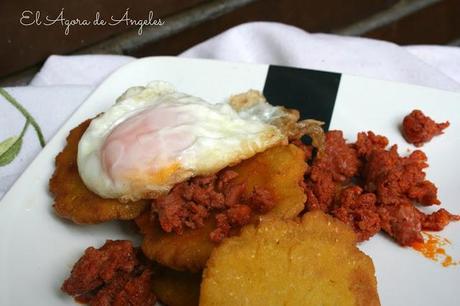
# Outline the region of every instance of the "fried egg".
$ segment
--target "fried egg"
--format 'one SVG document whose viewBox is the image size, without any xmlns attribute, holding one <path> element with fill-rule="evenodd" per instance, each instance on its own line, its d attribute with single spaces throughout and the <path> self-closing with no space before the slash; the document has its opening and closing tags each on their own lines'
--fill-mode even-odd
<svg viewBox="0 0 460 306">
<path fill-rule="evenodd" d="M 289 138 L 305 129 L 305 121 L 298 122 L 298 112 L 269 104 L 259 92 L 252 91 L 233 97 L 226 103 L 210 103 L 200 98 L 176 91 L 172 85 L 166 82 L 156 81 L 146 86 L 130 88 L 119 98 L 113 106 L 93 120 L 79 142 L 77 161 L 79 173 L 86 186 L 95 193 L 104 198 L 116 198 L 124 202 L 149 198 L 153 199 L 168 192 L 174 185 L 195 176 L 213 174 L 226 167 L 237 163 L 273 146 L 287 144 Z"/>
</svg>

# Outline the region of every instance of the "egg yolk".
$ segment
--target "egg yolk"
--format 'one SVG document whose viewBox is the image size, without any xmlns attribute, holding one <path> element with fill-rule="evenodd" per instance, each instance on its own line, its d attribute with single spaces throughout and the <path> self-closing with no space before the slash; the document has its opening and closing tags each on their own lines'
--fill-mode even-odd
<svg viewBox="0 0 460 306">
<path fill-rule="evenodd" d="M 103 169 L 113 181 L 144 177 L 148 176 L 154 178 L 156 174 L 161 174 L 162 169 L 173 163 L 177 164 L 179 153 L 191 146 L 196 138 L 190 126 L 196 121 L 195 116 L 183 107 L 179 106 L 159 106 L 144 110 L 132 116 L 116 126 L 106 138 L 101 150 L 101 157 Z"/>
</svg>

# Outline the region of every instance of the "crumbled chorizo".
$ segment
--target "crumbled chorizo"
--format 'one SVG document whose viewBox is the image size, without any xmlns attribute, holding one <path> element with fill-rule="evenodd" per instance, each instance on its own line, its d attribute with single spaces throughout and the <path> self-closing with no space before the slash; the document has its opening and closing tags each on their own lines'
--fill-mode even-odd
<svg viewBox="0 0 460 306">
<path fill-rule="evenodd" d="M 357 140 L 354 145 L 359 157 L 365 157 L 369 155 L 372 151 L 377 150 L 381 150 L 385 149 L 388 145 L 388 139 L 384 136 L 374 134 L 371 130 L 367 132 L 359 132 L 357 136 Z"/>
<path fill-rule="evenodd" d="M 167 232 L 174 232 L 180 235 L 185 228 L 195 229 L 204 225 L 204 220 L 212 215 L 216 220 L 216 229 L 209 235 L 212 241 L 219 242 L 228 235 L 232 227 L 239 227 L 248 223 L 253 213 L 265 213 L 272 209 L 275 204 L 274 199 L 270 191 L 256 186 L 249 197 L 243 195 L 246 185 L 233 183 L 233 179 L 237 177 L 237 173 L 231 170 L 224 170 L 217 174 L 204 177 L 197 177 L 176 185 L 168 195 L 159 198 L 152 203 L 152 210 L 153 214 L 158 216 L 162 229 Z"/>
<path fill-rule="evenodd" d="M 347 145 L 341 131 L 329 131 L 326 135 L 323 151 L 314 160 L 309 175 L 309 179 L 305 185 L 307 196 L 307 209 L 320 209 L 327 212 L 336 196 L 339 185 L 345 182 L 357 174 L 360 163 L 355 149 L 351 146 Z"/>
<path fill-rule="evenodd" d="M 320 209 L 330 214 L 351 226 L 357 234 L 359 241 L 367 240 L 382 229 L 397 242 L 403 246 L 422 241 L 421 230 L 442 230 L 449 222 L 460 220 L 460 216 L 454 215 L 443 209 L 427 215 L 417 209 L 415 204 L 427 206 L 440 204 L 437 194 L 437 187 L 431 182 L 427 180 L 424 170 L 428 166 L 426 155 L 418 149 L 405 157 L 399 156 L 396 144 L 387 149 L 388 140 L 385 136 L 377 135 L 370 131 L 358 133 L 356 142 L 352 144 L 346 144 L 340 131 L 331 131 L 326 134 L 326 140 L 323 152 L 313 159 L 311 169 L 306 175 L 305 180 L 302 184 L 307 195 L 306 210 Z"/>
<path fill-rule="evenodd" d="M 328 211 L 336 195 L 337 191 L 338 183 L 333 181 L 332 175 L 330 175 L 326 172 L 321 171 L 309 172 L 315 174 L 310 174 L 309 178 L 303 186 L 304 186 L 307 197 L 306 205 L 308 210 L 320 209 L 326 212 Z"/>
<path fill-rule="evenodd" d="M 428 215 L 425 215 L 422 221 L 422 229 L 424 230 L 435 231 L 439 231 L 443 230 L 446 225 L 452 221 L 456 221 L 460 220 L 460 216 L 451 214 L 447 210 L 443 209 L 440 209 Z"/>
<path fill-rule="evenodd" d="M 381 219 L 381 226 L 384 231 L 392 237 L 401 245 L 405 246 L 410 245 L 415 242 L 423 242 L 423 238 L 421 234 L 422 227 L 421 222 L 422 217 L 421 214 L 413 204 L 409 202 L 401 202 L 397 205 L 379 206 L 379 212 Z"/>
<path fill-rule="evenodd" d="M 137 277 L 127 274 L 118 275 L 108 284 L 98 291 L 96 295 L 89 303 L 90 306 L 106 306 L 110 305 L 117 306 L 148 306 L 155 305 L 156 299 L 151 289 L 151 283 L 152 271 L 148 270 L 145 270 Z"/>
<path fill-rule="evenodd" d="M 84 254 L 74 266 L 72 270 L 71 275 L 63 284 L 62 289 L 67 293 L 73 295 L 78 295 L 88 291 L 94 290 L 105 283 L 109 282 L 118 272 L 130 273 L 138 263 L 131 241 L 114 241 L 108 240 L 99 250 L 92 247 L 87 248 Z"/>
<path fill-rule="evenodd" d="M 422 146 L 424 143 L 428 142 L 435 136 L 442 134 L 444 129 L 450 125 L 449 121 L 442 123 L 437 123 L 429 117 L 424 115 L 422 111 L 418 110 L 413 110 L 410 114 L 406 116 L 403 120 L 402 128 L 403 134 L 407 142 L 411 143 L 418 147 Z"/>
<path fill-rule="evenodd" d="M 227 215 L 222 213 L 220 213 L 215 216 L 216 221 L 216 229 L 211 232 L 210 234 L 210 238 L 212 241 L 219 242 L 229 235 L 231 227 Z"/>
<path fill-rule="evenodd" d="M 335 130 L 333 131 L 329 131 L 326 135 L 325 145 L 323 153 L 316 158 L 312 168 L 312 172 L 315 170 L 328 171 L 332 176 L 334 181 L 339 182 L 344 182 L 357 174 L 360 163 L 356 154 L 356 150 L 347 144 L 346 143 L 342 131 Z"/>
<path fill-rule="evenodd" d="M 352 227 L 357 234 L 358 241 L 368 240 L 371 237 L 380 231 L 380 219 L 376 205 L 376 196 L 372 193 L 363 193 L 363 189 L 358 186 L 351 186 L 346 188 L 342 191 L 338 200 L 335 204 L 336 208 L 331 211 L 331 215 L 348 224 Z"/>
<path fill-rule="evenodd" d="M 407 157 L 402 157 L 398 154 L 396 144 L 388 150 L 373 150 L 368 156 L 362 172 L 365 182 L 365 189 L 369 192 L 375 192 L 379 203 L 385 205 L 395 205 L 402 201 L 412 200 L 419 201 L 419 203 L 424 205 L 441 204 L 436 195 L 437 189 L 433 184 L 425 179 L 425 174 L 422 170 L 428 166 L 426 155 L 422 152 L 418 150 L 414 151 Z"/>
<path fill-rule="evenodd" d="M 247 200 L 246 201 L 251 204 L 252 209 L 253 209 L 259 213 L 263 214 L 268 212 L 269 211 L 274 207 L 276 203 L 271 192 L 269 190 L 262 188 L 258 186 L 255 186 L 251 194 Z"/>
<path fill-rule="evenodd" d="M 250 207 L 248 205 L 238 204 L 231 207 L 227 210 L 227 215 L 229 223 L 238 226 L 242 226 L 249 223 L 252 211 Z"/>
<path fill-rule="evenodd" d="M 84 254 L 77 262 L 72 269 L 70 277 L 63 283 L 61 289 L 68 294 L 74 296 L 76 300 L 93 306 L 112 305 L 138 305 L 147 306 L 155 304 L 156 299 L 150 289 L 152 272 L 149 266 L 143 263 L 143 260 L 139 258 L 140 252 L 134 249 L 130 241 L 119 240 L 117 241 L 108 240 L 101 248 L 97 249 L 90 247 L 86 249 Z"/>
<path fill-rule="evenodd" d="M 362 157 L 364 165 L 361 172 L 364 183 L 364 187 L 367 192 L 374 192 L 376 196 L 378 209 L 381 221 L 381 228 L 396 240 L 400 245 L 410 245 L 415 242 L 422 241 L 421 230 L 440 230 L 452 221 L 458 220 L 458 216 L 452 215 L 443 209 L 430 215 L 426 215 L 417 209 L 413 204 L 418 204 L 426 206 L 440 204 L 437 194 L 437 187 L 431 182 L 427 180 L 424 170 L 428 165 L 426 156 L 421 150 L 416 150 L 406 157 L 402 157 L 398 154 L 396 144 L 388 150 L 376 146 Z"/>
</svg>

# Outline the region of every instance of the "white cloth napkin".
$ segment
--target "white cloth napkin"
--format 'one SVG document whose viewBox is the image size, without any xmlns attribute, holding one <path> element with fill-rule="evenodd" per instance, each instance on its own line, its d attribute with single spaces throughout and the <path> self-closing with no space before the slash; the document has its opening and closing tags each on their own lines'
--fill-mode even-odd
<svg viewBox="0 0 460 306">
<path fill-rule="evenodd" d="M 237 26 L 186 51 L 179 56 L 183 57 L 208 58 L 232 61 L 293 66 L 314 69 L 340 72 L 369 77 L 404 82 L 460 92 L 460 48 L 436 46 L 415 46 L 403 47 L 387 42 L 361 38 L 347 37 L 325 34 L 311 34 L 294 27 L 278 23 L 256 22 Z M 54 55 L 48 58 L 41 70 L 27 87 L 5 88 L 35 119 L 41 128 L 45 139 L 50 139 L 61 125 L 84 100 L 87 95 L 108 75 L 117 68 L 135 59 L 125 56 L 102 55 L 59 56 Z M 22 146 L 17 156 L 8 164 L 0 167 L 0 199 L 41 149 L 40 143 L 33 128 L 29 126 L 24 136 Z M 0 155 L 5 146 L 4 140 L 19 135 L 25 122 L 24 116 L 4 98 L 0 97 Z"/>
</svg>

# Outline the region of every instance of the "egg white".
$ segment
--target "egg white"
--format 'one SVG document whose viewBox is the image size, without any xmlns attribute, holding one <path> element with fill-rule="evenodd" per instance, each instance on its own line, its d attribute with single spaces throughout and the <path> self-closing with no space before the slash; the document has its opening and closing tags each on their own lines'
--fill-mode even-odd
<svg viewBox="0 0 460 306">
<path fill-rule="evenodd" d="M 155 198 L 167 192 L 176 184 L 194 176 L 212 174 L 230 165 L 235 164 L 275 145 L 287 144 L 289 136 L 294 130 L 298 130 L 298 113 L 268 104 L 258 91 L 250 91 L 246 94 L 233 97 L 229 103 L 211 104 L 199 98 L 175 91 L 174 87 L 165 82 L 155 81 L 144 87 L 133 87 L 126 91 L 111 108 L 93 120 L 79 142 L 77 162 L 80 175 L 86 186 L 95 193 L 105 198 L 117 198 L 124 201 L 146 198 Z M 165 110 L 173 114 L 177 111 L 180 115 L 161 129 L 152 131 L 151 135 L 135 135 L 135 140 L 144 137 L 150 141 L 155 141 L 155 146 L 142 147 L 142 141 L 136 142 L 141 151 L 137 151 L 130 147 L 124 147 L 120 141 L 120 159 L 113 163 L 114 168 L 107 169 L 103 161 L 103 148 L 110 137 L 132 118 Z M 188 141 L 187 145 L 179 150 L 171 150 L 171 135 L 184 135 Z M 130 156 L 126 154 L 131 151 L 144 157 L 130 161 Z M 123 171 L 113 172 L 115 168 Z M 153 151 L 150 156 L 149 149 Z"/>
</svg>

